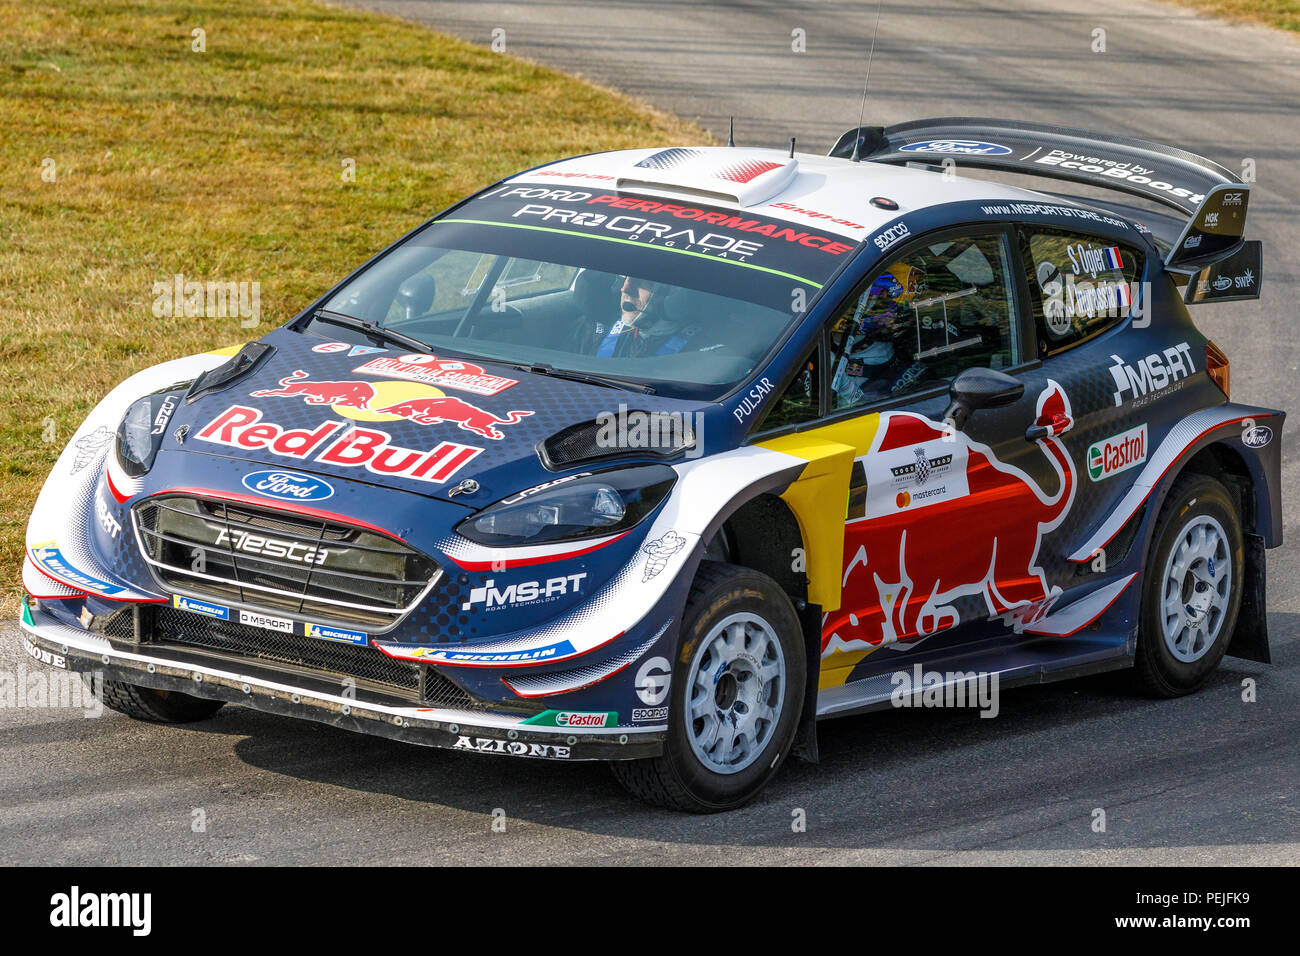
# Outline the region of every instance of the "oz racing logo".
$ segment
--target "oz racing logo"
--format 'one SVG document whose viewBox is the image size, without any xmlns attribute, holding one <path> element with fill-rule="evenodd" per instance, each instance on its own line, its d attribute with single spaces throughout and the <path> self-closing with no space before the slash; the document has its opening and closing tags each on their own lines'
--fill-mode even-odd
<svg viewBox="0 0 1300 956">
<path fill-rule="evenodd" d="M 655 707 L 662 704 L 667 700 L 670 685 L 671 665 L 665 657 L 655 657 L 646 661 L 637 672 L 634 686 L 640 700 L 649 707 Z"/>
</svg>

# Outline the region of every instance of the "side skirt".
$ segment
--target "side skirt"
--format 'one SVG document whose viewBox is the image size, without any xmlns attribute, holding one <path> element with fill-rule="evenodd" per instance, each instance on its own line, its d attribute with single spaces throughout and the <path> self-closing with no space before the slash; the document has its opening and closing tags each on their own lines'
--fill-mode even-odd
<svg viewBox="0 0 1300 956">
<path fill-rule="evenodd" d="M 898 655 L 898 667 L 892 671 L 876 674 L 842 686 L 821 690 L 817 708 L 818 720 L 890 708 L 897 684 L 895 674 L 902 672 L 910 674 L 915 664 L 920 664 L 926 672 L 952 672 L 997 674 L 999 688 L 1054 682 L 1132 666 L 1135 638 L 1117 635 L 1108 640 L 1094 635 L 1083 639 L 1046 638 L 1028 642 L 1013 649 L 993 648 L 924 661 L 907 659 L 905 655 Z M 955 679 L 938 686 L 959 683 Z"/>
</svg>

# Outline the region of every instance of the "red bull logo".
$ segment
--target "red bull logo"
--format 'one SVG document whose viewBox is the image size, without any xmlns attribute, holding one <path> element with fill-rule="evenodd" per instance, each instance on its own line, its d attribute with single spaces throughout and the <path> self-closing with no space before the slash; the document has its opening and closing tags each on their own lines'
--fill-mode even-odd
<svg viewBox="0 0 1300 956">
<path fill-rule="evenodd" d="M 298 370 L 281 380 L 279 389 L 254 391 L 249 395 L 256 397 L 286 396 L 303 398 L 309 405 L 341 406 L 366 409 L 375 395 L 372 383 L 357 381 L 310 381 L 306 371 Z"/>
<path fill-rule="evenodd" d="M 534 412 L 514 409 L 501 418 L 457 397 L 448 396 L 440 389 L 429 385 L 402 381 L 312 381 L 304 370 L 298 370 L 280 381 L 280 388 L 259 390 L 249 394 L 254 397 L 294 397 L 303 399 L 308 405 L 325 405 L 348 418 L 379 422 L 405 419 L 422 425 L 453 424 L 485 439 L 500 440 L 505 437 L 499 426 L 515 424 Z"/>
<path fill-rule="evenodd" d="M 444 483 L 481 452 L 482 448 L 443 441 L 430 451 L 395 446 L 386 432 L 337 421 L 326 421 L 311 429 L 286 429 L 274 423 L 263 421 L 262 411 L 236 404 L 224 411 L 200 430 L 196 436 L 199 440 L 247 451 L 264 451 L 278 456 L 342 468 L 362 468 L 377 475 L 437 483 Z"/>
<path fill-rule="evenodd" d="M 499 418 L 458 398 L 446 396 L 435 396 L 424 398 L 409 399 L 378 410 L 380 414 L 396 415 L 421 424 L 455 423 L 461 428 L 492 440 L 501 440 L 504 436 L 496 426 L 516 423 L 524 417 L 531 415 L 531 411 L 510 411 L 505 418 Z"/>
<path fill-rule="evenodd" d="M 1036 424 L 1047 427 L 1049 436 L 1037 441 L 1057 479 L 1056 494 L 1046 494 L 1027 473 L 998 460 L 991 449 L 920 415 L 902 412 L 882 414 L 877 434 L 864 461 L 867 491 L 863 515 L 846 522 L 842 609 L 824 617 L 823 652 L 869 649 L 893 642 L 918 640 L 958 625 L 961 616 L 953 602 L 962 597 L 983 597 L 990 617 L 1000 616 L 1018 630 L 1044 616 L 1061 591 L 1049 585 L 1037 559 L 1043 535 L 1059 526 L 1073 504 L 1076 482 L 1075 467 L 1058 436 L 1074 425 L 1069 400 L 1059 385 L 1051 381 L 1038 399 Z"/>
</svg>

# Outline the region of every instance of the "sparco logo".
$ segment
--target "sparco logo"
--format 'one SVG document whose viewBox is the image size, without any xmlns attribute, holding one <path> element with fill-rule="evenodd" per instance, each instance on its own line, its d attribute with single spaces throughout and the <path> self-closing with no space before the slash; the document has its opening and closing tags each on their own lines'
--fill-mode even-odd
<svg viewBox="0 0 1300 956">
<path fill-rule="evenodd" d="M 502 588 L 496 588 L 494 579 L 487 580 L 483 586 L 472 588 L 469 600 L 462 604 L 462 610 L 471 610 L 475 604 L 484 603 L 487 610 L 509 605 L 520 605 L 544 602 L 579 592 L 587 573 L 580 573 L 548 579 L 514 583 Z"/>
<path fill-rule="evenodd" d="M 566 759 L 571 755 L 568 747 L 549 744 L 529 743 L 499 739 L 458 736 L 453 749 L 472 750 L 485 752 L 506 753 L 512 755 L 556 759 Z"/>
<path fill-rule="evenodd" d="M 323 564 L 329 554 L 329 550 L 294 542 L 237 531 L 232 533 L 223 528 L 216 540 L 217 545 L 261 556 L 282 558 L 304 564 L 319 565 Z"/>
<path fill-rule="evenodd" d="M 1109 368 L 1117 388 L 1112 397 L 1116 406 L 1124 404 L 1126 392 L 1133 401 L 1163 389 L 1175 381 L 1188 377 L 1196 371 L 1189 344 L 1184 342 L 1129 364 L 1119 355 L 1111 355 L 1114 364 Z"/>
<path fill-rule="evenodd" d="M 882 251 L 888 248 L 896 242 L 910 235 L 910 231 L 908 227 L 905 223 L 898 223 L 874 237 L 873 242 Z"/>
</svg>

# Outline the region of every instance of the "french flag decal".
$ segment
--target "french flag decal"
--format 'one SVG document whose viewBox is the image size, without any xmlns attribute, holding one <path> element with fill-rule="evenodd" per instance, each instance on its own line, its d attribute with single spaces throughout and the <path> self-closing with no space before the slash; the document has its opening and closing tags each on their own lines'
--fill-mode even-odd
<svg viewBox="0 0 1300 956">
<path fill-rule="evenodd" d="M 1129 285 L 1123 281 L 1115 284 L 1115 289 L 1117 302 L 1120 307 L 1127 308 L 1132 306 L 1132 294 Z"/>
<path fill-rule="evenodd" d="M 1110 247 L 1102 250 L 1105 263 L 1108 268 L 1115 269 L 1122 269 L 1123 265 L 1120 251 L 1118 247 Z"/>
</svg>

